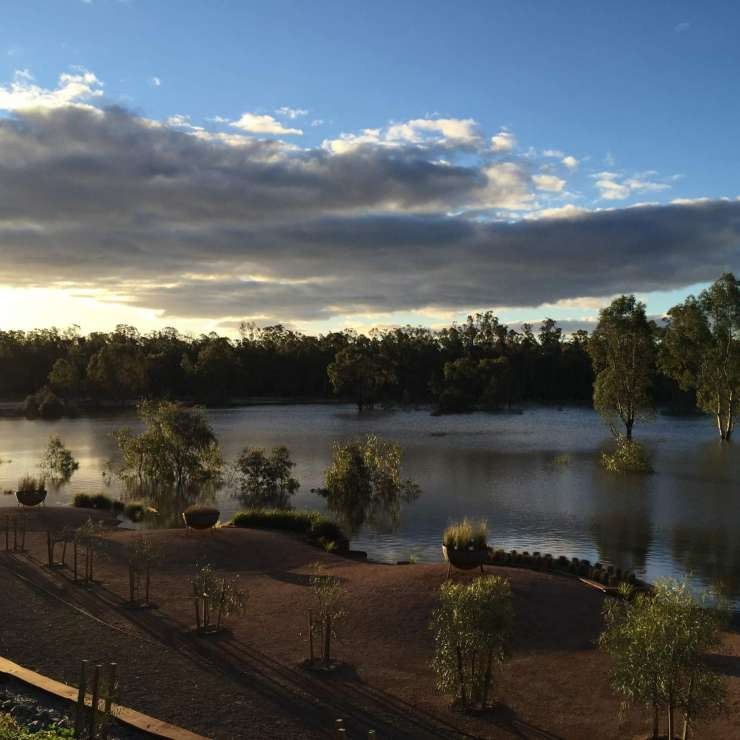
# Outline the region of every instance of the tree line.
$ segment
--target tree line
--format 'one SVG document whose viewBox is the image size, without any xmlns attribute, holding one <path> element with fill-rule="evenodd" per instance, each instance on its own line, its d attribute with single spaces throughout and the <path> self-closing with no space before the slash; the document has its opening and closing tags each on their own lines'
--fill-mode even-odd
<svg viewBox="0 0 740 740">
<path fill-rule="evenodd" d="M 694 406 L 715 416 L 723 440 L 731 436 L 736 412 L 740 370 L 740 292 L 736 278 L 728 273 L 700 295 L 671 308 L 664 321 L 651 321 L 635 296 L 621 296 L 601 312 L 599 322 L 592 335 L 582 329 L 566 336 L 555 320 L 547 318 L 537 329 L 526 323 L 518 331 L 500 322 L 492 312 L 480 313 L 440 330 L 409 326 L 361 334 L 348 330 L 312 336 L 279 325 L 261 328 L 243 323 L 238 340 L 212 333 L 191 338 L 170 328 L 143 334 L 131 326 L 119 325 L 113 332 L 82 335 L 77 328 L 0 332 L 0 398 L 26 399 L 29 415 L 56 415 L 75 402 L 114 402 L 173 399 L 216 405 L 252 398 L 325 399 L 336 397 L 354 401 L 360 411 L 378 404 L 434 403 L 440 412 L 507 409 L 520 402 L 590 402 L 624 426 L 630 439 L 635 421 L 659 405 L 686 411 Z"/>
</svg>

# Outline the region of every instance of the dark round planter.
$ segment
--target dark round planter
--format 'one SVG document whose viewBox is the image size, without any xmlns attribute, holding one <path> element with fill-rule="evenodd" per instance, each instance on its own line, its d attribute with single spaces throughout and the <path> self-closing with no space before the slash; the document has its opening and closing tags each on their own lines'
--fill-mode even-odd
<svg viewBox="0 0 740 740">
<path fill-rule="evenodd" d="M 187 510 L 181 514 L 187 527 L 199 530 L 204 530 L 212 528 L 217 524 L 220 516 L 220 511 L 215 508 L 197 508 L 199 509 Z"/>
<path fill-rule="evenodd" d="M 47 494 L 47 490 L 37 490 L 33 491 L 17 491 L 16 496 L 18 503 L 24 506 L 32 507 L 41 504 L 46 498 Z"/>
<path fill-rule="evenodd" d="M 486 562 L 488 554 L 487 548 L 479 550 L 460 550 L 448 548 L 443 544 L 442 550 L 445 560 L 452 566 L 459 569 L 468 570 L 480 567 L 482 569 L 483 564 Z"/>
</svg>

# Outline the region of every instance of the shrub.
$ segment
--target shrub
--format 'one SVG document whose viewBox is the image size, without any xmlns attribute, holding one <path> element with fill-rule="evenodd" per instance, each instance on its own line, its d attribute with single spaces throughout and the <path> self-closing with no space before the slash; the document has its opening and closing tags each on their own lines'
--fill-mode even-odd
<svg viewBox="0 0 740 740">
<path fill-rule="evenodd" d="M 24 727 L 8 713 L 2 713 L 0 716 L 0 740 L 64 740 L 74 738 L 74 730 L 57 724 L 52 725 L 44 729 L 29 729 Z"/>
<path fill-rule="evenodd" d="M 479 550 L 487 548 L 487 523 L 482 520 L 474 522 L 466 518 L 462 522 L 458 522 L 448 526 L 443 535 L 443 544 L 450 549 L 461 550 Z"/>
<path fill-rule="evenodd" d="M 81 493 L 74 495 L 73 506 L 77 508 L 86 508 L 107 511 L 112 510 L 118 512 L 125 510 L 123 502 L 114 499 L 102 493 L 92 495 Z"/>
<path fill-rule="evenodd" d="M 200 566 L 196 564 L 197 572 L 191 580 L 196 609 L 197 628 L 198 632 L 205 634 L 216 632 L 222 628 L 223 620 L 234 614 L 243 614 L 246 609 L 248 593 L 239 589 L 239 576 L 228 577 L 217 574 L 211 565 L 207 564 Z"/>
<path fill-rule="evenodd" d="M 336 636 L 336 624 L 345 616 L 344 605 L 347 594 L 338 577 L 324 574 L 321 566 L 316 564 L 316 575 L 311 577 L 310 581 L 314 597 L 314 608 L 309 611 L 309 660 L 314 661 L 314 635 L 318 633 L 321 649 L 321 656 L 325 667 L 329 668 L 331 661 L 331 639 Z"/>
<path fill-rule="evenodd" d="M 609 473 L 650 473 L 653 469 L 646 448 L 637 441 L 628 439 L 623 436 L 617 438 L 616 448 L 613 453 L 603 452 L 601 456 L 601 464 Z"/>
<path fill-rule="evenodd" d="M 436 675 L 438 689 L 457 697 L 462 706 L 485 708 L 488 704 L 495 674 L 509 655 L 508 645 L 514 616 L 510 584 L 507 579 L 496 576 L 477 577 L 470 585 L 447 582 L 440 587 L 440 606 L 434 611 L 431 627 L 434 633 L 435 651 L 432 665 Z"/>
<path fill-rule="evenodd" d="M 125 516 L 134 522 L 138 522 L 143 519 L 147 511 L 147 505 L 141 502 L 130 502 L 125 505 L 123 511 Z"/>
<path fill-rule="evenodd" d="M 253 508 L 240 512 L 233 517 L 232 524 L 237 527 L 264 529 L 275 529 L 306 534 L 316 541 L 337 542 L 346 539 L 343 532 L 337 523 L 324 517 L 317 512 L 279 509 L 269 509 Z"/>
<path fill-rule="evenodd" d="M 26 492 L 46 491 L 45 482 L 45 477 L 37 478 L 27 475 L 18 481 L 18 491 Z"/>
</svg>

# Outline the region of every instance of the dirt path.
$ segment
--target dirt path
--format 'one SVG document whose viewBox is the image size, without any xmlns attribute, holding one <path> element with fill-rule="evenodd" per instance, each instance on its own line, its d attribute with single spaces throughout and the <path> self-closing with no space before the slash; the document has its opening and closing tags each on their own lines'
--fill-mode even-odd
<svg viewBox="0 0 740 740">
<path fill-rule="evenodd" d="M 41 533 L 29 533 L 26 555 L 0 554 L 0 594 L 6 594 L 1 611 L 0 651 L 12 660 L 73 683 L 79 658 L 117 661 L 121 666 L 123 702 L 135 708 L 216 738 L 261 737 L 265 738 L 330 737 L 335 718 L 343 717 L 352 737 L 365 737 L 370 727 L 382 738 L 621 738 L 638 736 L 646 726 L 637 712 L 617 720 L 618 704 L 608 686 L 608 661 L 593 648 L 600 628 L 601 595 L 574 580 L 516 569 L 490 569 L 511 579 L 517 616 L 514 655 L 499 687 L 497 709 L 485 716 L 468 717 L 449 710 L 448 701 L 436 693 L 429 664 L 433 645 L 427 624 L 446 570 L 442 565 L 389 566 L 348 561 L 327 554 L 287 535 L 249 530 L 223 529 L 212 535 L 173 530 L 150 533 L 163 554 L 153 576 L 154 610 L 134 610 L 125 606 L 128 590 L 125 549 L 134 534 L 120 531 L 106 535 L 106 554 L 99 559 L 95 576 L 101 581 L 89 589 L 71 584 L 69 571 L 45 569 L 45 541 Z M 317 675 L 299 667 L 307 649 L 300 636 L 312 596 L 308 581 L 315 561 L 342 579 L 349 595 L 347 620 L 341 625 L 337 653 L 349 666 L 337 675 Z M 195 638 L 188 579 L 196 563 L 206 559 L 219 569 L 237 573 L 250 596 L 246 615 L 235 621 L 223 636 Z M 740 701 L 736 637 L 729 635 L 724 670 L 729 674 L 731 702 Z M 702 729 L 701 738 L 740 737 L 737 712 Z"/>
</svg>

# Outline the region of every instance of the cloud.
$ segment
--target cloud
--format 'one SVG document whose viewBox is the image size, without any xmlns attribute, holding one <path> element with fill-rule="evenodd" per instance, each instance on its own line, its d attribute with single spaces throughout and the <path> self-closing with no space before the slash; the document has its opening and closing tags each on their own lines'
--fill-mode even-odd
<svg viewBox="0 0 740 740">
<path fill-rule="evenodd" d="M 691 28 L 691 23 L 685 21 L 681 22 L 674 26 L 674 32 L 679 33 L 683 33 L 687 31 Z"/>
<path fill-rule="evenodd" d="M 163 124 L 115 107 L 97 108 L 75 95 L 64 105 L 30 105 L 0 119 L 0 249 L 0 283 L 97 292 L 176 320 L 226 321 L 258 316 L 267 321 L 325 321 L 336 317 L 420 311 L 463 311 L 482 306 L 533 306 L 634 291 L 669 290 L 711 280 L 725 270 L 740 270 L 740 200 L 718 200 L 586 211 L 573 205 L 541 209 L 536 191 L 552 173 L 532 175 L 533 159 L 513 156 L 498 162 L 475 146 L 489 147 L 473 125 L 437 123 L 396 129 L 368 129 L 352 136 L 352 145 L 339 153 L 331 146 L 299 148 L 275 139 L 203 130 L 180 113 Z M 604 172 L 595 177 L 635 192 L 650 192 L 650 183 L 662 185 L 654 174 Z M 37 91 L 32 95 L 45 101 L 56 91 Z M 17 84 L 34 87 L 23 75 Z"/>
<path fill-rule="evenodd" d="M 275 110 L 275 113 L 280 116 L 289 118 L 291 120 L 308 115 L 309 111 L 305 109 L 297 108 L 292 108 L 287 106 L 283 106 Z"/>
<path fill-rule="evenodd" d="M 516 143 L 516 139 L 512 133 L 506 130 L 502 130 L 491 138 L 491 151 L 498 153 L 512 151 Z"/>
<path fill-rule="evenodd" d="M 578 168 L 579 164 L 579 160 L 573 156 L 568 155 L 561 158 L 561 163 L 567 168 L 572 171 Z"/>
<path fill-rule="evenodd" d="M 538 174 L 531 177 L 535 185 L 538 190 L 550 192 L 561 192 L 566 184 L 566 181 L 554 175 L 548 174 Z"/>
<path fill-rule="evenodd" d="M 654 170 L 627 177 L 615 172 L 603 171 L 591 176 L 595 179 L 595 186 L 599 191 L 600 197 L 605 200 L 624 200 L 635 194 L 664 191 L 672 187 L 667 183 L 648 179 L 657 174 Z"/>
<path fill-rule="evenodd" d="M 230 123 L 231 126 L 251 133 L 284 136 L 289 135 L 299 136 L 303 134 L 302 130 L 294 128 L 289 128 L 285 127 L 271 115 L 262 115 L 250 113 L 244 113 L 239 119 Z"/>
<path fill-rule="evenodd" d="M 326 150 L 336 154 L 348 153 L 367 145 L 390 148 L 401 149 L 411 146 L 421 149 L 476 151 L 480 146 L 482 140 L 477 123 L 472 119 L 442 118 L 422 118 L 392 124 L 383 128 L 367 128 L 356 134 L 343 132 L 338 138 L 325 140 L 322 145 Z"/>
<path fill-rule="evenodd" d="M 153 76 L 148 79 L 149 84 L 153 87 L 160 87 L 161 85 L 161 80 L 158 76 Z"/>
<path fill-rule="evenodd" d="M 82 69 L 74 73 L 65 73 L 59 76 L 57 87 L 52 90 L 45 89 L 35 84 L 29 70 L 16 70 L 14 80 L 7 86 L 0 86 L 0 109 L 10 111 L 50 110 L 70 106 L 86 106 L 88 100 L 103 96 L 101 81 L 92 72 Z"/>
</svg>

